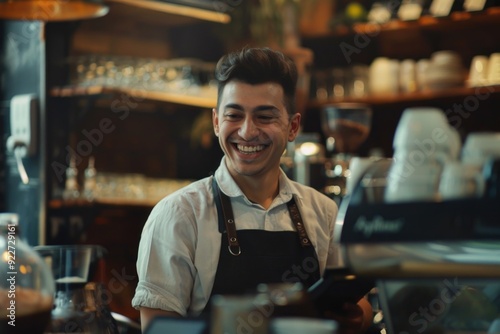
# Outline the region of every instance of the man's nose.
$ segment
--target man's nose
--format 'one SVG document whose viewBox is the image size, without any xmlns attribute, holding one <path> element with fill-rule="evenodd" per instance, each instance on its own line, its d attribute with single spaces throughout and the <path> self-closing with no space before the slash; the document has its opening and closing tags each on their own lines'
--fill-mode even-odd
<svg viewBox="0 0 500 334">
<path fill-rule="evenodd" d="M 247 117 L 240 128 L 239 133 L 240 137 L 241 137 L 246 140 L 250 140 L 258 136 L 259 132 L 258 126 L 256 125 L 254 121 L 251 117 Z"/>
</svg>

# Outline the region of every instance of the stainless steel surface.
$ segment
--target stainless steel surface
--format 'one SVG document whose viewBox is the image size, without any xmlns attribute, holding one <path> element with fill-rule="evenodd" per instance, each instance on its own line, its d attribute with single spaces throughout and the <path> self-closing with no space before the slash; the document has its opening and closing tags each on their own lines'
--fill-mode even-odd
<svg viewBox="0 0 500 334">
<path fill-rule="evenodd" d="M 500 277 L 500 243 L 496 241 L 485 241 L 454 241 L 441 242 L 437 241 L 421 242 L 394 242 L 390 243 L 384 242 L 357 244 L 351 244 L 343 248 L 346 260 L 353 271 L 361 275 L 379 278 L 394 278 L 441 277 L 454 276 L 475 278 L 481 277 L 491 278 Z"/>
</svg>

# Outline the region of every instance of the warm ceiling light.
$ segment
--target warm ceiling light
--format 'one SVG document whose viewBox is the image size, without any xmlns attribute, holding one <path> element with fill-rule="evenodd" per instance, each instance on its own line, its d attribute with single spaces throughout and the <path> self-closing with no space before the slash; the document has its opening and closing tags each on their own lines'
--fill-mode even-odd
<svg viewBox="0 0 500 334">
<path fill-rule="evenodd" d="M 102 4 L 101 1 L 93 0 L 0 0 L 0 19 L 19 20 L 59 21 L 78 20 L 100 17 L 108 13 L 108 7 Z"/>
</svg>

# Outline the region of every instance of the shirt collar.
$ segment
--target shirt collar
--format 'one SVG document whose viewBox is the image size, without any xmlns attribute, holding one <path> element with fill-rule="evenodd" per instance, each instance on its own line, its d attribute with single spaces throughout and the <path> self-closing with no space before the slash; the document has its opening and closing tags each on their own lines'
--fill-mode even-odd
<svg viewBox="0 0 500 334">
<path fill-rule="evenodd" d="M 219 167 L 216 171 L 214 176 L 216 179 L 220 189 L 223 193 L 230 197 L 246 197 L 243 193 L 230 174 L 225 161 L 225 155 L 221 160 Z M 298 198 L 302 197 L 298 190 L 293 181 L 289 179 L 282 169 L 280 167 L 279 186 L 280 190 L 275 202 L 278 201 L 282 203 L 285 203 L 291 200 L 292 196 L 294 195 Z"/>
</svg>

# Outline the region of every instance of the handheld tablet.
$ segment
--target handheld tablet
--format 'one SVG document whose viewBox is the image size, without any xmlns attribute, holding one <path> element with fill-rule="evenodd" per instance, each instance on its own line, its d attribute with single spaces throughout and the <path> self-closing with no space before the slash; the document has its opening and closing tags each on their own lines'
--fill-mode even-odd
<svg viewBox="0 0 500 334">
<path fill-rule="evenodd" d="M 340 310 L 345 303 L 356 303 L 368 293 L 375 285 L 374 280 L 358 277 L 345 268 L 336 268 L 332 269 L 326 269 L 323 277 L 308 289 L 308 292 L 313 303 L 320 311 L 335 310 Z"/>
</svg>

